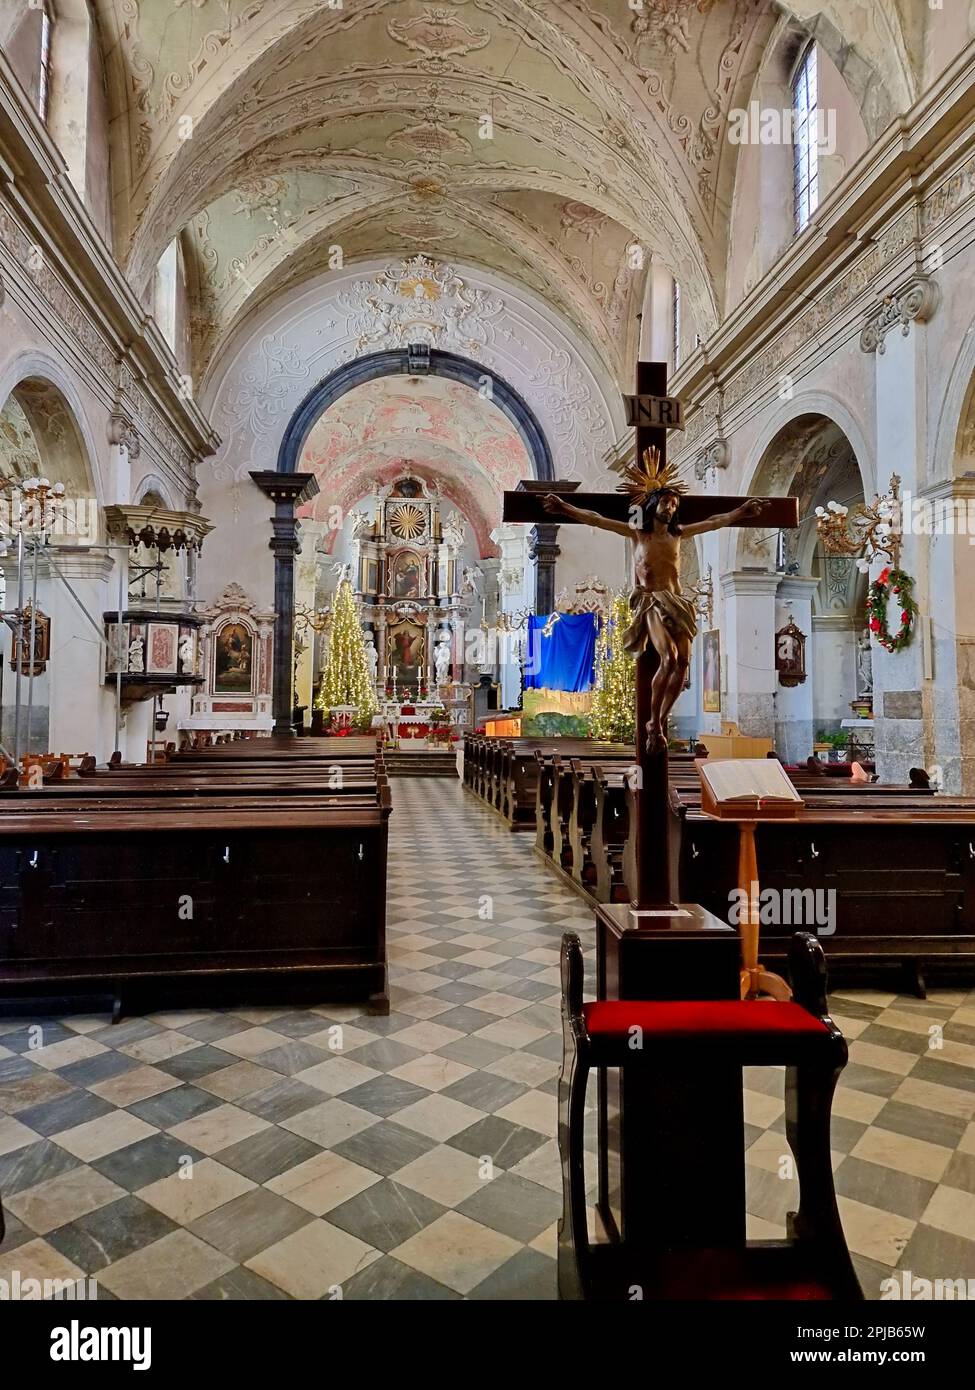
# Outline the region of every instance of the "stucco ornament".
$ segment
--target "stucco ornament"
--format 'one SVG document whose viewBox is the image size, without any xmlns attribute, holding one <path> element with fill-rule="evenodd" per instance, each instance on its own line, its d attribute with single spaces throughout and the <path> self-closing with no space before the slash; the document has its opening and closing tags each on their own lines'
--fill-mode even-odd
<svg viewBox="0 0 975 1390">
<path fill-rule="evenodd" d="M 486 46 L 491 40 L 490 30 L 475 28 L 463 21 L 457 13 L 443 5 L 426 7 L 422 14 L 408 19 L 390 19 L 387 24 L 387 32 L 390 37 L 410 50 L 432 59 L 444 59 L 455 56 L 465 56 Z"/>
<path fill-rule="evenodd" d="M 421 342 L 439 348 L 450 346 L 467 353 L 488 345 L 493 335 L 493 321 L 505 311 L 502 297 L 468 286 L 451 266 L 420 256 L 392 263 L 371 280 L 358 280 L 338 302 L 349 315 L 357 353 Z"/>
</svg>

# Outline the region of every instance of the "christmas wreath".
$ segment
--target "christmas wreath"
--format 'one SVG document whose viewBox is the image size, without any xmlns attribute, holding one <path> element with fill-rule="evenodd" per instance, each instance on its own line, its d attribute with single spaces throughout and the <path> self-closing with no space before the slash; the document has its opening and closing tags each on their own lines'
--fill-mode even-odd
<svg viewBox="0 0 975 1390">
<path fill-rule="evenodd" d="M 879 644 L 891 653 L 903 650 L 911 641 L 913 623 L 919 611 L 918 606 L 913 597 L 914 579 L 904 571 L 886 567 L 870 585 L 867 602 L 868 625 Z M 887 620 L 888 608 L 891 594 L 899 598 L 901 609 L 899 631 L 891 636 Z"/>
</svg>

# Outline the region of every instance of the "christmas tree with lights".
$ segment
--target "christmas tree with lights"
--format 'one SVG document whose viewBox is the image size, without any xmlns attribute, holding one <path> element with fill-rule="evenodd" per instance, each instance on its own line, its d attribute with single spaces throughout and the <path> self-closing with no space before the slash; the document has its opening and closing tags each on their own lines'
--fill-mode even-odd
<svg viewBox="0 0 975 1390">
<path fill-rule="evenodd" d="M 594 739 L 631 744 L 635 739 L 636 659 L 624 649 L 623 638 L 631 617 L 627 595 L 617 594 L 614 598 L 609 616 L 602 624 L 596 643 L 594 690 L 590 715 L 590 725 Z"/>
<path fill-rule="evenodd" d="M 378 707 L 374 688 L 371 682 L 364 641 L 351 583 L 344 578 L 339 582 L 332 613 L 327 656 L 317 703 L 328 710 L 337 706 L 357 706 L 360 724 L 367 724 Z"/>
</svg>

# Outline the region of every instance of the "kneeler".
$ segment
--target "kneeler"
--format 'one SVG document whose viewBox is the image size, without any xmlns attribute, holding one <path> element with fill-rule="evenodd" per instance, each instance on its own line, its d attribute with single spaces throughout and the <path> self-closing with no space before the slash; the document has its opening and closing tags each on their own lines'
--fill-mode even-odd
<svg viewBox="0 0 975 1390">
<path fill-rule="evenodd" d="M 583 961 L 578 936 L 566 933 L 562 943 L 562 1008 L 564 1052 L 559 1084 L 559 1143 L 563 1183 L 563 1214 L 558 1227 L 558 1282 L 560 1298 L 616 1301 L 685 1299 L 859 1300 L 863 1297 L 839 1220 L 830 1159 L 831 1103 L 837 1080 L 847 1060 L 847 1043 L 827 1013 L 825 959 L 820 943 L 810 934 L 797 933 L 789 946 L 794 1001 L 582 1001 Z M 584 1138 L 587 1079 L 592 1068 L 636 1068 L 671 1072 L 673 1088 L 692 1082 L 695 1069 L 717 1061 L 742 1066 L 786 1067 L 786 1135 L 800 1184 L 799 1210 L 788 1214 L 786 1240 L 747 1241 L 744 1236 L 744 1177 L 739 1185 L 741 1240 L 706 1242 L 697 1232 L 684 1244 L 672 1234 L 657 1242 L 652 1235 L 594 1245 L 588 1238 Z M 706 1153 L 709 1117 L 701 1115 L 701 1143 Z M 739 1214 L 734 1212 L 724 1229 L 735 1229 Z"/>
</svg>

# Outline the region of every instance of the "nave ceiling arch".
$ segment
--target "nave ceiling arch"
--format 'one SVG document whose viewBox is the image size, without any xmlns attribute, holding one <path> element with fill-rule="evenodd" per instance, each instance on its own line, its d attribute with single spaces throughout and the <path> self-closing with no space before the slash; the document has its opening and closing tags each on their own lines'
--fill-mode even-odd
<svg viewBox="0 0 975 1390">
<path fill-rule="evenodd" d="M 112 69 L 117 242 L 136 288 L 144 290 L 160 252 L 184 228 L 199 265 L 201 299 L 196 316 L 197 376 L 226 334 L 257 302 L 323 266 L 323 255 L 337 239 L 348 259 L 419 251 L 504 272 L 547 296 L 591 338 L 615 375 L 628 374 L 636 349 L 646 269 L 630 265 L 632 243 L 662 260 L 679 279 L 702 334 L 718 323 L 724 267 L 724 212 L 733 179 L 734 148 L 720 137 L 727 109 L 746 100 L 756 64 L 775 20 L 768 0 L 707 0 L 676 15 L 653 0 L 641 16 L 619 0 L 453 0 L 434 6 L 422 0 L 359 0 L 336 11 L 317 3 L 208 0 L 167 10 L 166 24 L 136 0 L 99 0 L 99 14 Z M 493 139 L 479 139 L 483 115 L 493 118 Z"/>
</svg>

